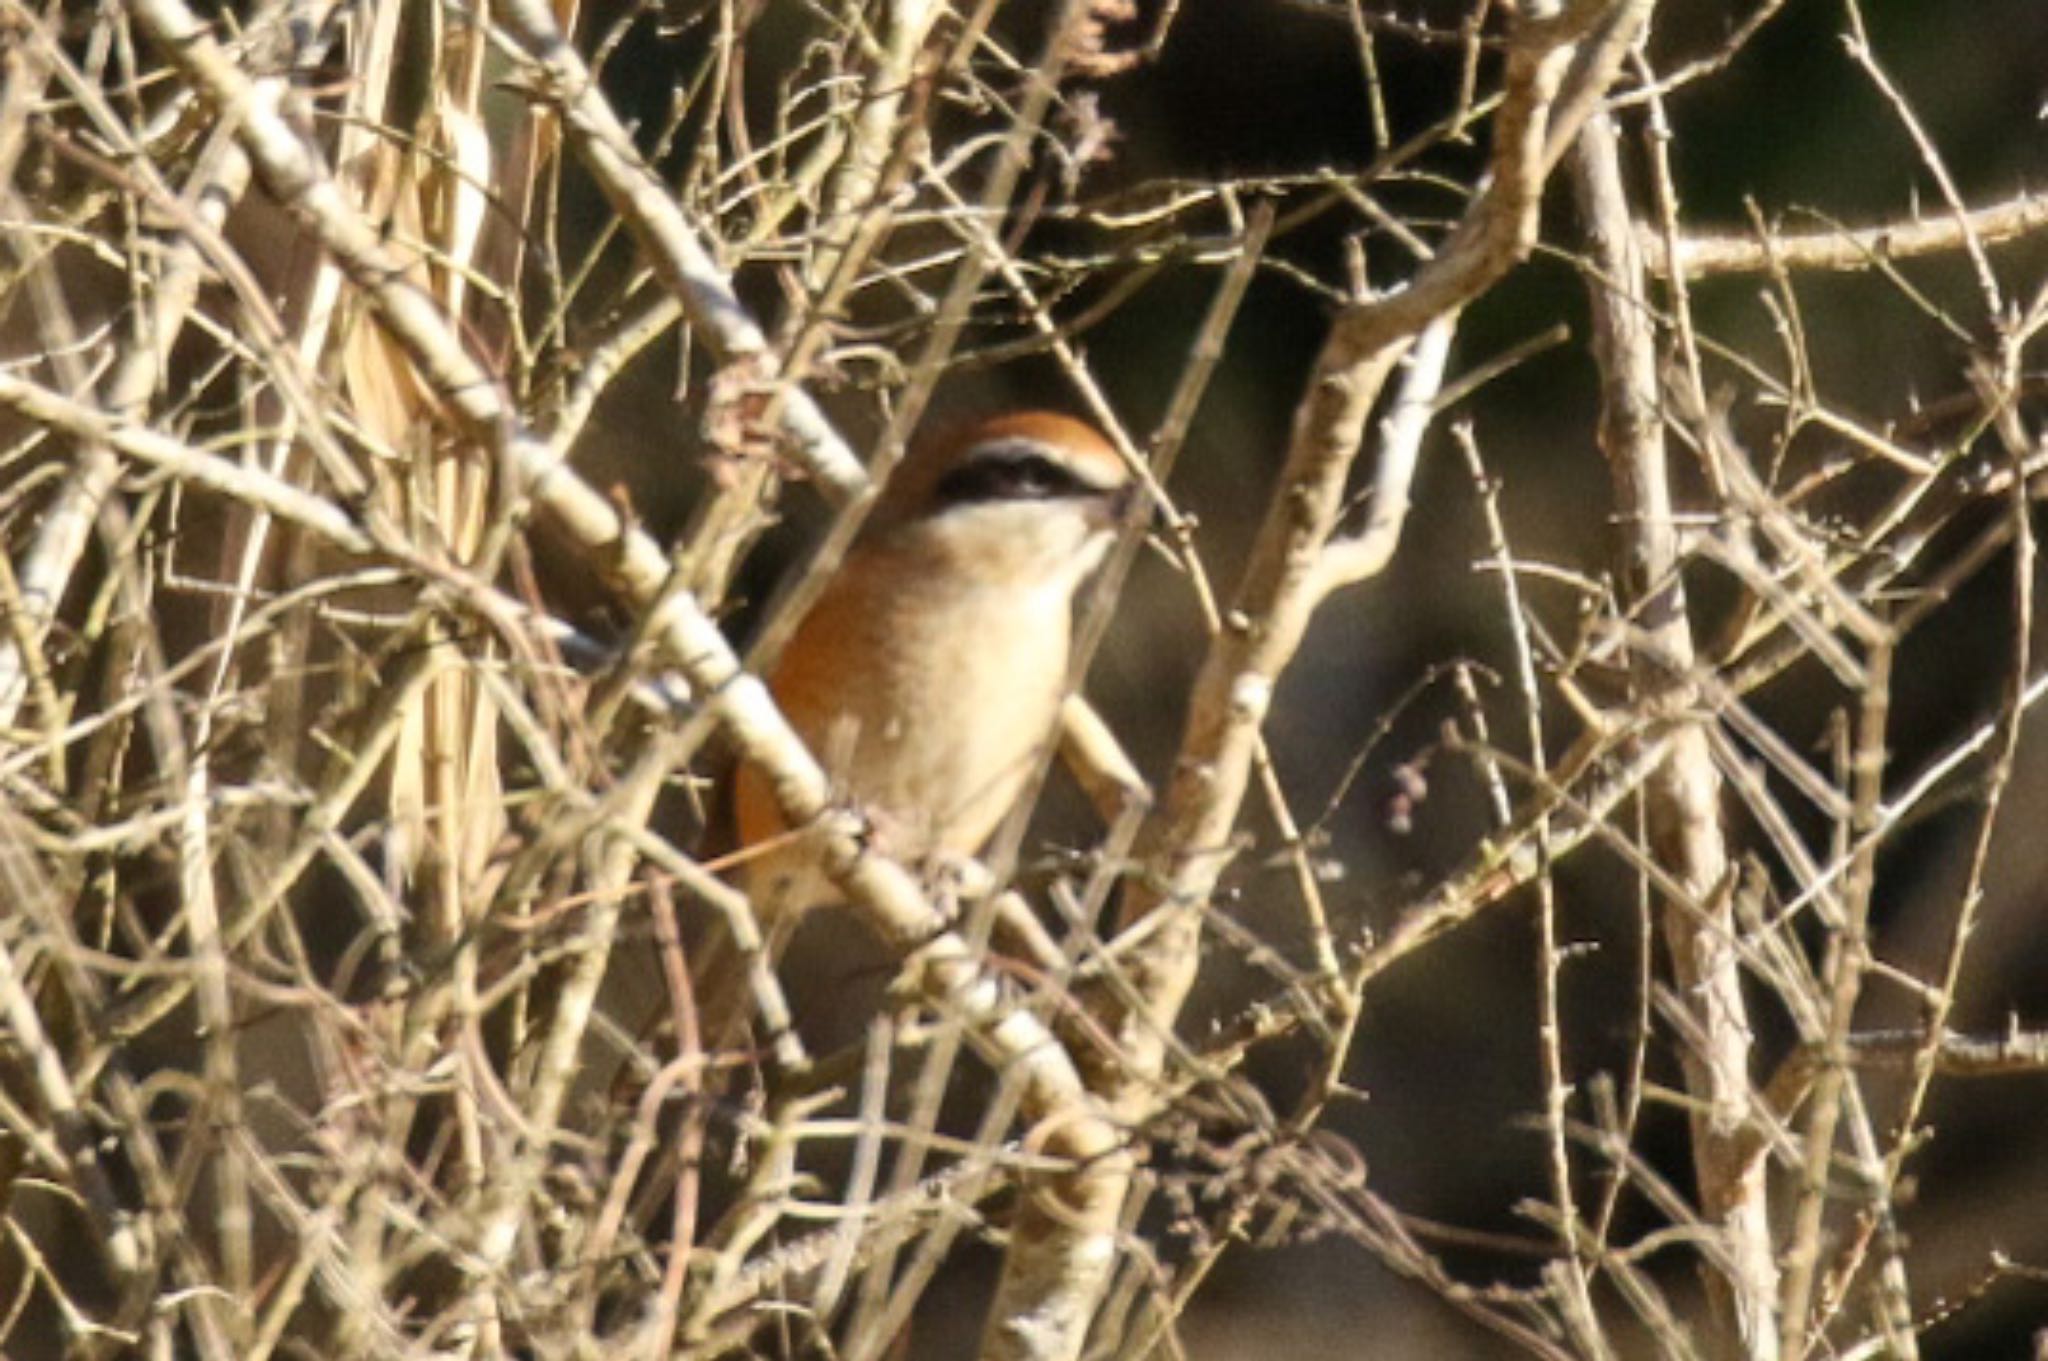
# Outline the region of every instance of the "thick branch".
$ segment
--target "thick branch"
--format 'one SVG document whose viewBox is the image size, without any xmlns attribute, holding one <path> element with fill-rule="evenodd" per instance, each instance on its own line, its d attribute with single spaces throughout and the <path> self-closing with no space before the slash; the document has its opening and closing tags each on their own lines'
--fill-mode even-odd
<svg viewBox="0 0 2048 1361">
<path fill-rule="evenodd" d="M 1702 1218 L 1723 1234 L 1729 1270 L 1712 1278 L 1734 1325 L 1731 1354 L 1762 1361 L 1777 1356 L 1777 1274 L 1767 1213 L 1765 1168 L 1746 1132 L 1751 1124 L 1749 1062 L 1752 1043 L 1734 939 L 1731 895 L 1719 891 L 1732 871 L 1719 811 L 1721 781 L 1704 730 L 1688 725 L 1674 734 L 1668 757 L 1644 785 L 1654 854 L 1694 901 L 1667 905 L 1662 932 L 1699 1044 L 1682 1052 L 1688 1086 L 1698 1102 L 1693 1114 L 1693 1149 Z M 1638 652 L 1633 669 L 1644 702 L 1663 712 L 1687 712 L 1696 706 L 1689 680 L 1694 651 L 1682 585 L 1667 467 L 1654 325 L 1621 175 L 1614 123 L 1603 114 L 1583 129 L 1574 165 L 1578 198 L 1599 283 L 1593 289 L 1594 346 L 1603 384 L 1599 438 L 1615 491 L 1619 568 L 1624 590 L 1655 653 Z"/>
<path fill-rule="evenodd" d="M 1777 268 L 1792 270 L 1853 271 L 1875 268 L 1884 262 L 1965 249 L 1972 235 L 1986 245 L 2008 241 L 2048 228 L 2048 196 L 2024 195 L 1961 215 L 1804 232 L 1772 232 L 1766 242 L 1752 235 L 1701 234 L 1679 237 L 1676 253 L 1677 269 L 1689 278 L 1736 273 L 1761 273 Z M 1673 274 L 1672 254 L 1661 231 L 1651 224 L 1638 224 L 1635 235 L 1647 269 L 1662 278 Z"/>
<path fill-rule="evenodd" d="M 1257 734 L 1279 674 L 1290 661 L 1328 582 L 1324 563 L 1368 417 L 1397 362 L 1422 329 L 1465 305 L 1500 278 L 1533 244 L 1548 141 L 1566 130 L 1552 127 L 1547 116 L 1575 52 L 1573 42 L 1597 23 L 1634 29 L 1649 12 L 1647 0 L 1628 0 L 1609 7 L 1579 6 L 1558 19 L 1524 22 L 1510 43 L 1505 96 L 1494 126 L 1494 155 L 1488 182 L 1444 247 L 1407 287 L 1384 299 L 1358 304 L 1336 318 L 1296 416 L 1281 484 L 1224 631 L 1212 645 L 1198 679 L 1176 771 L 1153 840 L 1152 857 L 1163 891 L 1137 895 L 1131 919 L 1162 905 L 1179 916 L 1178 928 L 1154 933 L 1131 961 L 1151 1015 L 1127 1018 L 1125 1042 L 1136 1046 L 1139 1072 L 1156 1071 L 1158 1037 L 1176 1015 L 1192 977 L 1199 916 L 1227 859 L 1225 851 L 1244 794 Z M 1587 80 L 1604 84 L 1612 68 L 1587 73 Z"/>
</svg>

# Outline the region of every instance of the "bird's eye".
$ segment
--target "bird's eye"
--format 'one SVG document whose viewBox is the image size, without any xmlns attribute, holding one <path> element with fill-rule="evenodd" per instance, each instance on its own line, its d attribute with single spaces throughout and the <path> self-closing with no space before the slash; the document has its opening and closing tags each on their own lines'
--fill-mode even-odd
<svg viewBox="0 0 2048 1361">
<path fill-rule="evenodd" d="M 1014 460 L 1010 466 L 1010 477 L 1016 494 L 1030 497 L 1046 497 L 1066 494 L 1080 489 L 1081 484 L 1068 469 L 1043 456 L 1028 455 Z"/>
<path fill-rule="evenodd" d="M 1038 453 L 991 453 L 975 457 L 944 475 L 934 490 L 935 501 L 941 506 L 998 501 L 1041 500 L 1089 494 L 1095 490 L 1062 463 Z"/>
</svg>

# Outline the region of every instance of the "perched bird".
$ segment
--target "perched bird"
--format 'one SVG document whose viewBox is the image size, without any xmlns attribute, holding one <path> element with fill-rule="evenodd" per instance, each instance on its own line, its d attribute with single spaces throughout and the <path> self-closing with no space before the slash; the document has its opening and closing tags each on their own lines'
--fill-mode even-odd
<svg viewBox="0 0 2048 1361">
<path fill-rule="evenodd" d="M 916 448 L 890 483 L 864 532 L 798 626 L 768 679 L 775 699 L 851 805 L 866 815 L 876 847 L 912 867 L 974 856 L 1017 801 L 1057 723 L 1069 674 L 1072 599 L 1106 552 L 1136 490 L 1127 467 L 1097 430 L 1067 416 L 1030 410 L 989 419 Z M 788 837 L 768 783 L 756 770 L 742 766 L 734 795 L 740 842 L 760 852 L 745 860 L 744 886 L 770 942 L 787 934 L 803 911 L 836 898 L 809 846 Z"/>
</svg>

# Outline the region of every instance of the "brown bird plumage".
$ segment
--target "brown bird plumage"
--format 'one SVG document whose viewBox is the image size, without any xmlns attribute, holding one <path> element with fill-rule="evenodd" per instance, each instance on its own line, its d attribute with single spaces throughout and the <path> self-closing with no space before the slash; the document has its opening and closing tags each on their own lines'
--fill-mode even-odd
<svg viewBox="0 0 2048 1361">
<path fill-rule="evenodd" d="M 891 484 L 866 531 L 795 631 L 769 681 L 777 701 L 848 802 L 868 815 L 879 848 L 908 863 L 975 854 L 1015 803 L 1057 721 L 1070 667 L 1070 613 L 1075 592 L 1100 561 L 1131 492 L 1129 471 L 1103 436 L 1079 421 L 1052 413 L 1024 412 L 985 421 L 917 450 Z M 744 883 L 765 931 L 782 936 L 800 913 L 834 896 L 810 849 L 800 839 L 747 860 Z M 743 846 L 768 847 L 786 830 L 766 779 L 743 766 L 736 782 L 736 814 Z"/>
</svg>

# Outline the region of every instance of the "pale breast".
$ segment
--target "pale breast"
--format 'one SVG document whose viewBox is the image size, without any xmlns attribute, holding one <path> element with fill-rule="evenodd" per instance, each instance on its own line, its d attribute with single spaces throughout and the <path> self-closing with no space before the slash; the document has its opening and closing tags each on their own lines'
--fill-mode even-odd
<svg viewBox="0 0 2048 1361">
<path fill-rule="evenodd" d="M 942 585 L 905 567 L 845 576 L 797 632 L 773 681 L 785 710 L 848 798 L 876 816 L 876 831 L 891 853 L 913 861 L 936 849 L 969 855 L 977 850 L 1013 805 L 1053 727 L 1066 677 L 1069 609 L 1064 591 Z"/>
<path fill-rule="evenodd" d="M 981 589 L 924 601 L 911 620 L 901 620 L 870 710 L 856 700 L 847 715 L 862 725 L 845 778 L 848 791 L 904 823 L 914 846 L 970 854 L 979 849 L 1017 798 L 1053 725 L 1066 675 L 1068 607 L 1064 597 L 1011 590 Z"/>
</svg>

